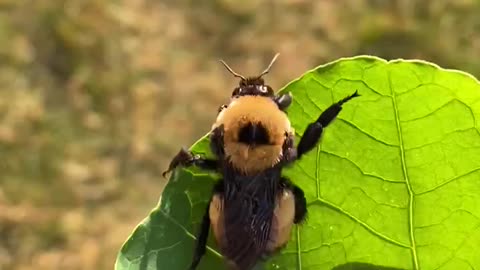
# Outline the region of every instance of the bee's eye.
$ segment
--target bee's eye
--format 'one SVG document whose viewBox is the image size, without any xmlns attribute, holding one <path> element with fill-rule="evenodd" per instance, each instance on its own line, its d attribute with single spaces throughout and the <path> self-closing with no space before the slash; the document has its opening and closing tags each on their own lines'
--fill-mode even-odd
<svg viewBox="0 0 480 270">
<path fill-rule="evenodd" d="M 257 88 L 260 93 L 268 95 L 272 95 L 273 94 L 273 90 L 269 86 L 265 85 L 259 85 L 261 86 L 257 86 L 259 87 Z"/>
</svg>

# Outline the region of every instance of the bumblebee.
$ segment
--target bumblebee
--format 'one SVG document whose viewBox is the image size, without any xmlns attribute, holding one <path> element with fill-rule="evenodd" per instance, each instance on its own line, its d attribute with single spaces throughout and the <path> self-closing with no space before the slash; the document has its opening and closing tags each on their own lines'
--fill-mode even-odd
<svg viewBox="0 0 480 270">
<path fill-rule="evenodd" d="M 203 169 L 217 172 L 223 177 L 213 186 L 213 193 L 204 215 L 198 235 L 190 269 L 195 270 L 205 252 L 208 235 L 211 227 L 219 248 L 227 263 L 228 268 L 234 270 L 251 270 L 259 260 L 279 250 L 287 244 L 293 224 L 300 224 L 305 220 L 307 213 L 306 199 L 302 190 L 282 175 L 282 168 L 291 164 L 313 149 L 319 141 L 323 131 L 336 117 L 342 109 L 342 105 L 351 99 L 360 95 L 356 92 L 327 108 L 316 120 L 308 126 L 296 147 L 294 141 L 294 131 L 285 111 L 292 102 L 292 96 L 288 94 L 276 95 L 270 86 L 266 85 L 262 77 L 268 73 L 279 54 L 276 54 L 266 69 L 258 76 L 246 77 L 237 73 L 221 60 L 227 70 L 240 80 L 239 85 L 233 90 L 229 104 L 220 106 L 217 117 L 209 134 L 210 146 L 215 158 L 210 159 L 196 155 L 182 148 L 172 160 L 167 171 L 163 175 L 180 166 L 196 166 Z"/>
</svg>

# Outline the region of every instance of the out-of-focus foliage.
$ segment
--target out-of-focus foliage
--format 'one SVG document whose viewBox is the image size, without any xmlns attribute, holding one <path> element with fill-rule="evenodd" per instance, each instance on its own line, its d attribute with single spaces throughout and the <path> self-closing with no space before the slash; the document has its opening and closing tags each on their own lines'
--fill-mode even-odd
<svg viewBox="0 0 480 270">
<path fill-rule="evenodd" d="M 2 0 L 0 8 L 0 269 L 111 269 L 118 249 L 135 225 L 153 207 L 165 182 L 160 175 L 170 157 L 183 145 L 188 145 L 207 131 L 219 105 L 226 100 L 236 81 L 215 61 L 222 57 L 239 72 L 250 74 L 260 71 L 277 50 L 281 57 L 267 79 L 276 89 L 313 66 L 341 57 L 366 53 L 387 58 L 420 58 L 438 63 L 443 67 L 463 69 L 478 76 L 480 71 L 480 3 L 474 0 L 318 1 L 289 0 L 275 1 L 249 1 L 216 0 L 208 1 L 174 0 Z"/>
</svg>

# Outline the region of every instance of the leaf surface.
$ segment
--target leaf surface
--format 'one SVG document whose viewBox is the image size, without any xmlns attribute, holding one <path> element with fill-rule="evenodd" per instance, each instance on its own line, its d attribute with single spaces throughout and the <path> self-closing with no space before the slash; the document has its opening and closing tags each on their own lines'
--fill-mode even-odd
<svg viewBox="0 0 480 270">
<path fill-rule="evenodd" d="M 320 145 L 284 173 L 305 191 L 309 214 L 307 223 L 293 229 L 292 238 L 287 247 L 259 268 L 270 269 L 393 269 L 480 269 L 480 90 L 480 85 L 472 76 L 461 72 L 446 70 L 425 62 L 400 60 L 387 62 L 381 59 L 363 56 L 338 60 L 310 71 L 280 90 L 292 94 L 295 100 L 287 112 L 297 133 L 297 141 L 309 123 L 331 104 L 358 90 L 361 96 L 347 103 L 337 119 L 325 129 Z M 191 261 L 195 235 L 210 195 L 216 176 L 192 168 L 175 172 L 163 193 L 160 204 L 135 230 L 120 251 L 116 264 L 116 270 L 159 269 L 178 270 L 187 268 Z M 209 249 L 198 270 L 224 269 L 214 241 L 210 236 Z M 195 152 L 209 155 L 207 139 L 202 139 L 191 148 Z"/>
</svg>

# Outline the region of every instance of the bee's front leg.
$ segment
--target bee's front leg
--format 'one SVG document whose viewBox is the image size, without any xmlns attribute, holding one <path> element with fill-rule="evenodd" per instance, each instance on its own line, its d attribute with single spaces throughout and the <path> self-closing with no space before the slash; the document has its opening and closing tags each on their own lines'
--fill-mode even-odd
<svg viewBox="0 0 480 270">
<path fill-rule="evenodd" d="M 285 111 L 291 105 L 292 101 L 292 96 L 288 93 L 286 94 L 280 95 L 275 97 L 274 100 L 280 110 Z"/>
<path fill-rule="evenodd" d="M 203 158 L 198 155 L 194 155 L 189 151 L 184 148 L 182 148 L 172 160 L 169 165 L 168 169 L 162 173 L 163 178 L 167 176 L 165 175 L 179 166 L 185 167 L 190 166 L 196 166 L 203 169 L 210 170 L 218 170 L 218 161 L 213 159 L 209 159 Z"/>
<path fill-rule="evenodd" d="M 352 99 L 359 96 L 357 90 L 355 93 L 343 99 L 327 108 L 319 117 L 316 121 L 308 125 L 297 147 L 297 159 L 301 157 L 301 156 L 314 148 L 320 139 L 324 129 L 333 121 L 340 112 L 343 104 Z"/>
</svg>

